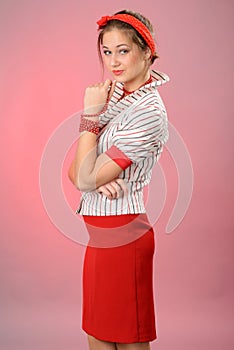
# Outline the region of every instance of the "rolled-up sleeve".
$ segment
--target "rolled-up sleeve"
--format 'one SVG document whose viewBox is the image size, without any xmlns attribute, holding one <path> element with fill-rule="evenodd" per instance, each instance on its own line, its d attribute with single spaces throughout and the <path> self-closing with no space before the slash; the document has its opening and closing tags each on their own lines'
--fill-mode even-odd
<svg viewBox="0 0 234 350">
<path fill-rule="evenodd" d="M 138 108 L 134 110 L 129 118 L 124 120 L 118 127 L 112 139 L 112 146 L 106 153 L 113 159 L 122 159 L 122 163 L 125 168 L 133 163 L 131 162 L 137 163 L 152 155 L 159 157 L 162 151 L 163 145 L 167 142 L 169 134 L 168 133 L 168 127 L 167 116 L 165 112 L 154 106 L 151 105 Z"/>
</svg>

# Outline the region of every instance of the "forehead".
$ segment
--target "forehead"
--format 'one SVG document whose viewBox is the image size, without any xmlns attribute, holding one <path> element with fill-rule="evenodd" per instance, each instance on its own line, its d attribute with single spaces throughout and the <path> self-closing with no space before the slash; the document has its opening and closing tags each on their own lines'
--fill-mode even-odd
<svg viewBox="0 0 234 350">
<path fill-rule="evenodd" d="M 129 46 L 132 46 L 133 42 L 130 36 L 129 36 L 125 30 L 121 30 L 116 28 L 114 28 L 104 33 L 102 43 L 103 46 L 112 47 L 113 47 L 117 46 L 121 44 L 125 44 Z"/>
</svg>

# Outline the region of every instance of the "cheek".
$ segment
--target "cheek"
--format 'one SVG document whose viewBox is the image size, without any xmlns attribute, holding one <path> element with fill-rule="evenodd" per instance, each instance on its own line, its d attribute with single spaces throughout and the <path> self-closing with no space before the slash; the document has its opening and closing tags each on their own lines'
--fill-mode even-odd
<svg viewBox="0 0 234 350">
<path fill-rule="evenodd" d="M 128 60 L 129 61 L 129 65 L 132 65 L 132 69 L 133 68 L 140 65 L 141 64 L 141 60 L 139 59 L 139 55 L 131 55 Z"/>
<path fill-rule="evenodd" d="M 102 56 L 103 62 L 106 67 L 108 67 L 110 64 L 110 60 L 108 56 Z"/>
</svg>

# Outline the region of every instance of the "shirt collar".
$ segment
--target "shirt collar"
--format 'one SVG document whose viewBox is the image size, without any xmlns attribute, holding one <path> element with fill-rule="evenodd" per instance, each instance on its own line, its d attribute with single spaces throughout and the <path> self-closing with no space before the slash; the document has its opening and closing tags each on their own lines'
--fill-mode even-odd
<svg viewBox="0 0 234 350">
<path fill-rule="evenodd" d="M 170 80 L 169 76 L 165 73 L 154 70 L 151 70 L 152 82 L 147 84 L 136 90 L 132 93 L 121 99 L 121 97 L 123 93 L 123 83 L 117 82 L 115 88 L 115 90 L 109 103 L 110 108 L 111 107 L 117 103 L 118 103 L 119 107 L 125 108 L 129 105 L 135 101 L 140 97 L 142 93 L 144 94 L 162 85 Z"/>
<path fill-rule="evenodd" d="M 153 81 L 153 82 L 142 87 L 145 88 L 143 87 L 148 87 L 149 85 L 152 86 L 158 86 L 162 85 L 170 80 L 169 76 L 165 73 L 154 70 L 151 70 L 151 74 Z"/>
</svg>

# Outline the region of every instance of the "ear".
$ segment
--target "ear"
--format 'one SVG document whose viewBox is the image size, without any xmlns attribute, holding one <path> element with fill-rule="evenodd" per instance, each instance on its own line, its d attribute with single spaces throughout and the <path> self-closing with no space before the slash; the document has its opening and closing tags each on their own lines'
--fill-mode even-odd
<svg viewBox="0 0 234 350">
<path fill-rule="evenodd" d="M 149 60 L 151 57 L 151 51 L 147 46 L 147 49 L 145 51 L 145 60 Z"/>
</svg>

